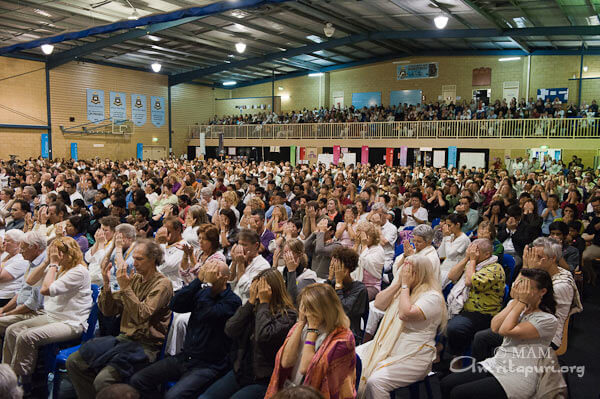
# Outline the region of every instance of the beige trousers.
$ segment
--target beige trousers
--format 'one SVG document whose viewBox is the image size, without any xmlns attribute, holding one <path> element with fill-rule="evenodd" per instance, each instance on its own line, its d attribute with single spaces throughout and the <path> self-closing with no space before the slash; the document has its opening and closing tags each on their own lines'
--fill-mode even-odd
<svg viewBox="0 0 600 399">
<path fill-rule="evenodd" d="M 14 323 L 7 328 L 4 339 L 3 356 L 3 362 L 9 364 L 18 376 L 24 376 L 29 375 L 34 371 L 37 360 L 38 348 L 51 343 L 67 341 L 80 337 L 83 331 L 83 327 L 73 327 L 61 322 L 52 322 L 47 315 L 40 315 L 32 318 Z"/>
</svg>

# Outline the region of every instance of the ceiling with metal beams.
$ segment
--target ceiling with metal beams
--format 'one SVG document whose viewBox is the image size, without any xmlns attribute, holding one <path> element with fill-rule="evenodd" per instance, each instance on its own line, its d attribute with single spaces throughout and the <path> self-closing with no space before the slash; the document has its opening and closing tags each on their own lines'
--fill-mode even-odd
<svg viewBox="0 0 600 399">
<path fill-rule="evenodd" d="M 162 65 L 161 73 L 169 74 L 170 85 L 187 82 L 220 85 L 227 80 L 236 80 L 239 86 L 310 73 L 369 63 L 388 59 L 418 55 L 537 54 L 578 54 L 582 51 L 600 55 L 600 0 L 223 0 L 217 1 L 165 0 L 0 0 L 0 54 L 46 60 L 51 69 L 73 60 L 79 60 L 146 70 L 156 61 Z M 448 17 L 446 29 L 436 30 L 434 18 L 442 14 Z M 46 57 L 38 47 L 45 42 L 55 45 L 52 55 Z M 330 22 L 336 30 L 330 38 L 324 34 L 324 24 Z M 239 41 L 246 44 L 246 51 L 240 55 L 234 47 Z"/>
</svg>

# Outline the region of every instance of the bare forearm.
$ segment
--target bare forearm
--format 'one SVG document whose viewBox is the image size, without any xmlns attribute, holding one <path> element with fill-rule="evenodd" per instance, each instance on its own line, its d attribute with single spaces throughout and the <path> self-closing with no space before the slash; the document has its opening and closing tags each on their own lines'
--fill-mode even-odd
<svg viewBox="0 0 600 399">
<path fill-rule="evenodd" d="M 379 293 L 377 295 L 374 302 L 375 307 L 380 310 L 383 311 L 387 310 L 397 292 L 401 286 L 400 284 L 392 284 L 387 288 Z M 398 276 L 398 280 L 400 280 L 400 276 Z"/>
<path fill-rule="evenodd" d="M 504 320 L 498 330 L 499 334 L 504 336 L 511 332 L 519 323 L 519 319 L 521 312 L 525 309 L 526 305 L 521 301 L 517 301 L 517 304 L 512 308 L 510 312 Z"/>
<path fill-rule="evenodd" d="M 298 356 L 299 348 L 302 332 L 304 325 L 303 323 L 299 322 L 296 327 L 292 335 L 288 341 L 284 349 L 281 360 L 281 366 L 284 368 L 288 368 L 293 367 L 296 361 Z"/>
</svg>

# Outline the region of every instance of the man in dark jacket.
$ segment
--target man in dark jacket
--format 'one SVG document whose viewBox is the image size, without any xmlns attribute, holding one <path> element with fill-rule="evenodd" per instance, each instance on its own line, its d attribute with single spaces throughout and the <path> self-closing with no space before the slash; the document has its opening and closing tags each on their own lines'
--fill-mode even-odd
<svg viewBox="0 0 600 399">
<path fill-rule="evenodd" d="M 517 267 L 517 271 L 515 275 L 522 264 L 522 258 L 524 249 L 526 245 L 530 244 L 533 240 L 541 235 L 541 229 L 537 226 L 527 224 L 523 219 L 523 214 L 521 208 L 517 205 L 513 205 L 508 208 L 507 212 L 508 218 L 505 224 L 500 224 L 498 227 L 497 239 L 503 244 L 505 254 L 511 254 L 515 259 Z"/>
<path fill-rule="evenodd" d="M 189 285 L 178 291 L 171 301 L 170 306 L 172 311 L 180 313 L 191 312 L 182 352 L 174 356 L 165 358 L 136 373 L 130 380 L 130 384 L 138 390 L 144 398 L 163 398 L 158 385 L 170 381 L 178 381 L 163 397 L 168 399 L 183 398 L 196 398 L 209 385 L 229 368 L 228 356 L 232 341 L 223 332 L 226 321 L 232 316 L 241 305 L 241 299 L 235 295 L 228 284 L 229 270 L 226 264 L 220 261 L 208 261 L 201 270 L 197 278 Z"/>
</svg>

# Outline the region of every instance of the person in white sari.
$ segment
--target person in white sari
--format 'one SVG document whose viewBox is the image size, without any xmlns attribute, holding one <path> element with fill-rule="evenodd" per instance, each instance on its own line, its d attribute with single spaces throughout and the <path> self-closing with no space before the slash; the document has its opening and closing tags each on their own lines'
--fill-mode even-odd
<svg viewBox="0 0 600 399">
<path fill-rule="evenodd" d="M 440 261 L 436 249 L 431 245 L 434 233 L 432 228 L 428 225 L 422 224 L 414 228 L 413 233 L 413 239 L 414 249 L 408 240 L 403 241 L 404 252 L 397 257 L 393 265 L 393 269 L 394 280 L 399 279 L 399 269 L 403 264 L 406 257 L 417 254 L 427 257 L 431 262 L 433 268 L 433 272 L 440 285 L 441 283 Z M 386 312 L 379 309 L 375 306 L 375 301 L 369 302 L 369 314 L 364 337 L 363 342 L 367 342 L 371 340 L 377 329 L 378 324 Z"/>
<path fill-rule="evenodd" d="M 407 257 L 400 269 L 400 274 L 389 287 L 378 295 L 375 301 L 378 308 L 387 311 L 373 340 L 356 348 L 356 352 L 362 361 L 362 372 L 358 394 L 358 398 L 387 399 L 395 389 L 407 386 L 426 377 L 430 371 L 436 355 L 435 338 L 437 332 L 445 327 L 447 317 L 445 303 L 439 282 L 429 259 L 421 254 Z"/>
</svg>

